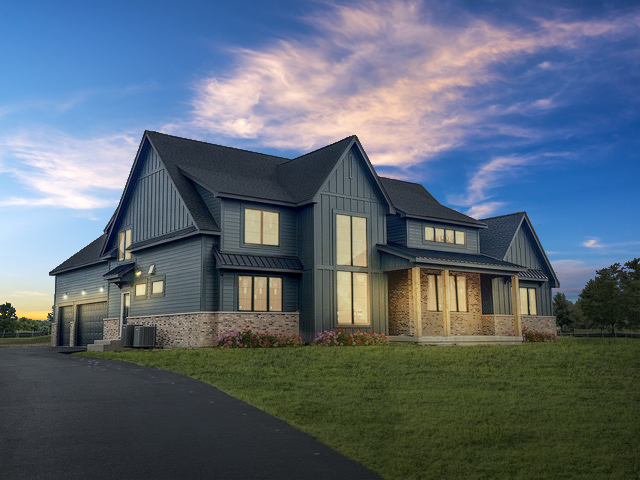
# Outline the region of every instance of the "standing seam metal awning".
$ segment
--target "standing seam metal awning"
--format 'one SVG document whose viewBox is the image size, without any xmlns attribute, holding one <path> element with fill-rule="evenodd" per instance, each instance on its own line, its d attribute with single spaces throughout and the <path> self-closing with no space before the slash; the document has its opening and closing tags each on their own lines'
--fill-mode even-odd
<svg viewBox="0 0 640 480">
<path fill-rule="evenodd" d="M 303 266 L 301 262 L 297 257 L 277 256 L 255 255 L 232 253 L 226 253 L 220 252 L 217 248 L 213 248 L 216 260 L 217 268 L 224 269 L 247 270 L 262 270 L 299 273 L 303 270 Z"/>
</svg>

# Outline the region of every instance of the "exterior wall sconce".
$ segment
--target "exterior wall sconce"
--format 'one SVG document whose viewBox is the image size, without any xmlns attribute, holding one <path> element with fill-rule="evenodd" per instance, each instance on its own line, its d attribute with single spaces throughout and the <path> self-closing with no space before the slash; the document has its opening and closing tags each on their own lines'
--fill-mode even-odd
<svg viewBox="0 0 640 480">
<path fill-rule="evenodd" d="M 99 291 L 102 292 L 104 292 L 104 287 L 100 287 Z"/>
<path fill-rule="evenodd" d="M 150 275 L 155 273 L 155 264 L 153 264 L 149 267 L 148 274 Z"/>
<path fill-rule="evenodd" d="M 84 289 L 82 292 L 82 295 L 86 295 L 86 291 Z"/>
<path fill-rule="evenodd" d="M 68 295 L 66 292 L 63 297 L 65 299 L 69 298 L 68 297 Z"/>
<path fill-rule="evenodd" d="M 141 276 L 142 273 L 141 270 L 139 270 L 135 272 L 135 274 L 137 277 Z"/>
</svg>

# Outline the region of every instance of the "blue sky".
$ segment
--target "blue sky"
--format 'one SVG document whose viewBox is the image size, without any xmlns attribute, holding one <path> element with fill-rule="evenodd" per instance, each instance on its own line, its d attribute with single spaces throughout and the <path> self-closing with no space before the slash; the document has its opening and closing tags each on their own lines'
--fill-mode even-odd
<svg viewBox="0 0 640 480">
<path fill-rule="evenodd" d="M 11 301 L 20 315 L 43 319 L 53 302 L 54 283 L 48 272 L 101 234 L 120 197 L 142 133 L 148 129 L 291 158 L 356 133 L 379 173 L 422 183 L 442 203 L 479 218 L 526 210 L 570 299 L 575 299 L 596 269 L 640 256 L 640 192 L 640 6 L 635 2 L 412 2 L 391 0 L 336 3 L 320 1 L 158 2 L 1 2 L 0 11 L 0 203 L 2 262 L 0 302 Z"/>
</svg>

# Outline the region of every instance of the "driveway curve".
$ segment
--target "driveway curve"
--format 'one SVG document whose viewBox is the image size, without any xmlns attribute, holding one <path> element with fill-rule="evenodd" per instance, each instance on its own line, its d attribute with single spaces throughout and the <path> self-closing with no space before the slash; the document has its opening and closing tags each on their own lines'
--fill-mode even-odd
<svg viewBox="0 0 640 480">
<path fill-rule="evenodd" d="M 238 479 L 354 479 L 379 478 L 375 474 L 283 422 L 204 383 L 177 374 L 115 361 L 82 358 L 64 354 L 53 348 L 2 348 L 0 352 L 0 478 L 13 479 Z"/>
</svg>

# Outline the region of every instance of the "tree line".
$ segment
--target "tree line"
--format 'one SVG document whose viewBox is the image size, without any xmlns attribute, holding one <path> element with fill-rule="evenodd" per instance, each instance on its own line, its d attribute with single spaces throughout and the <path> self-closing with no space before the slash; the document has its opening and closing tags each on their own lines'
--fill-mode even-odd
<svg viewBox="0 0 640 480">
<path fill-rule="evenodd" d="M 0 305 L 0 333 L 4 335 L 6 333 L 14 333 L 18 331 L 47 332 L 51 332 L 51 322 L 53 318 L 53 314 L 49 312 L 47 320 L 42 321 L 18 316 L 15 308 L 8 301 L 7 303 Z"/>
<path fill-rule="evenodd" d="M 628 329 L 635 330 L 640 329 L 640 258 L 636 258 L 622 265 L 617 263 L 597 271 L 596 276 L 587 283 L 575 304 L 567 299 L 564 293 L 557 292 L 553 299 L 553 307 L 557 325 L 562 328 L 574 329 L 593 329 L 608 330 L 613 334 L 622 329 Z"/>
</svg>

